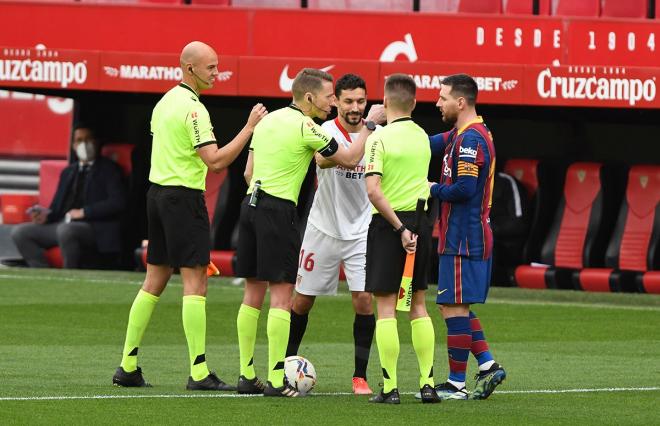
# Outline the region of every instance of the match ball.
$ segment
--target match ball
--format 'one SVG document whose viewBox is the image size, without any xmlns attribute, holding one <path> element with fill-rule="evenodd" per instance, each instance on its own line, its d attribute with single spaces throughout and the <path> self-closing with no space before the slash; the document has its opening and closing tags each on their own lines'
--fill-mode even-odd
<svg viewBox="0 0 660 426">
<path fill-rule="evenodd" d="M 300 356 L 290 356 L 285 359 L 284 366 L 285 375 L 290 385 L 294 387 L 299 392 L 301 396 L 310 393 L 316 383 L 316 373 L 313 364 L 305 358 Z"/>
</svg>

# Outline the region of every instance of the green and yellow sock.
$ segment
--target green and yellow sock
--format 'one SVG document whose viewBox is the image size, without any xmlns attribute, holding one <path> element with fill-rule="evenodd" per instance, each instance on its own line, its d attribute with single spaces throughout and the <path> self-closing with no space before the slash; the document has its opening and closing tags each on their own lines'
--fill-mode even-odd
<svg viewBox="0 0 660 426">
<path fill-rule="evenodd" d="M 381 366 L 383 371 L 384 383 L 383 393 L 387 393 L 397 387 L 397 364 L 400 348 L 397 326 L 397 322 L 396 318 L 377 319 L 375 333 Z"/>
<path fill-rule="evenodd" d="M 151 294 L 140 289 L 132 305 L 129 315 L 125 343 L 122 356 L 121 367 L 127 372 L 134 372 L 137 368 L 137 361 L 138 349 L 145 331 L 149 323 L 150 319 L 159 297 Z"/>
<path fill-rule="evenodd" d="M 411 321 L 412 335 L 412 341 L 414 350 L 417 356 L 420 373 L 420 388 L 427 384 L 434 388 L 433 368 L 435 337 L 433 324 L 430 317 L 422 317 Z"/>
<path fill-rule="evenodd" d="M 240 374 L 249 379 L 256 377 L 253 361 L 255 343 L 256 339 L 258 321 L 260 314 L 260 310 L 241 303 L 237 318 L 237 327 L 240 361 Z"/>
<path fill-rule="evenodd" d="M 183 296 L 182 313 L 183 328 L 185 333 L 189 351 L 192 378 L 196 381 L 202 380 L 210 373 L 206 362 L 205 355 L 206 319 L 206 310 L 205 312 L 206 299 L 204 296 L 194 295 Z"/>
<path fill-rule="evenodd" d="M 274 387 L 282 386 L 284 377 L 284 361 L 289 337 L 290 327 L 290 313 L 284 310 L 275 308 L 271 308 L 268 313 L 267 328 L 269 359 L 268 361 L 269 365 L 268 379 Z"/>
</svg>

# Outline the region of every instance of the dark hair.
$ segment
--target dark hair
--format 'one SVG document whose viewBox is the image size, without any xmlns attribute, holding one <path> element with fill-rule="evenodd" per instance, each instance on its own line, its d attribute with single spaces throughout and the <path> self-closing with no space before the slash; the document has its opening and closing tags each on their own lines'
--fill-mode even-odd
<svg viewBox="0 0 660 426">
<path fill-rule="evenodd" d="M 466 100 L 468 105 L 474 106 L 476 103 L 478 92 L 478 87 L 474 79 L 470 76 L 466 74 L 456 74 L 445 77 L 442 81 L 441 84 L 452 87 L 450 93 L 454 98 L 462 97 Z"/>
<path fill-rule="evenodd" d="M 321 89 L 323 80 L 333 82 L 333 76 L 326 72 L 318 69 L 310 68 L 303 68 L 296 76 L 292 85 L 292 92 L 295 99 L 301 99 L 306 92 L 315 93 Z"/>
<path fill-rule="evenodd" d="M 86 123 L 81 121 L 80 121 L 73 124 L 72 129 L 72 135 L 77 130 L 82 129 L 88 129 L 94 139 L 96 139 L 97 136 L 95 131 L 93 127 L 92 127 Z"/>
<path fill-rule="evenodd" d="M 360 76 L 353 74 L 348 73 L 344 75 L 338 79 L 335 85 L 335 95 L 338 99 L 342 90 L 353 90 L 359 88 L 364 89 L 366 94 L 366 84 L 364 80 Z"/>
<path fill-rule="evenodd" d="M 413 79 L 409 75 L 398 73 L 388 76 L 385 83 L 385 94 L 388 98 L 389 102 L 396 108 L 405 111 L 412 111 L 415 105 L 416 85 Z"/>
</svg>

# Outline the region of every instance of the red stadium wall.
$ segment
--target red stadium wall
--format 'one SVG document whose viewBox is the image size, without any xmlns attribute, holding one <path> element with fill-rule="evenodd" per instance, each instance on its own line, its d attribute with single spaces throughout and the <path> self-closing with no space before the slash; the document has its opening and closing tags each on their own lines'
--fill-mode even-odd
<svg viewBox="0 0 660 426">
<path fill-rule="evenodd" d="M 73 100 L 69 99 L 0 90 L 0 145 L 0 156 L 23 156 L 65 158 L 69 151 L 69 142 L 73 113 Z"/>
<path fill-rule="evenodd" d="M 327 12 L 303 10 L 259 10 L 200 7 L 19 3 L 6 2 L 0 5 L 5 24 L 0 29 L 0 86 L 15 87 L 140 92 L 163 92 L 179 77 L 177 52 L 187 42 L 195 38 L 209 42 L 221 53 L 221 80 L 210 94 L 223 95 L 289 97 L 287 85 L 301 66 L 325 67 L 338 75 L 349 70 L 364 74 L 372 88 L 379 88 L 384 77 L 393 72 L 408 72 L 417 79 L 422 101 L 435 101 L 441 76 L 462 70 L 476 76 L 482 92 L 481 102 L 499 104 L 550 105 L 656 108 L 660 105 L 657 94 L 657 75 L 660 68 L 660 57 L 655 50 L 656 33 L 660 32 L 660 22 L 647 20 L 595 19 L 448 14 Z M 369 95 L 375 99 L 382 94 L 372 89 Z M 356 39 L 354 28 L 364 36 Z"/>
</svg>

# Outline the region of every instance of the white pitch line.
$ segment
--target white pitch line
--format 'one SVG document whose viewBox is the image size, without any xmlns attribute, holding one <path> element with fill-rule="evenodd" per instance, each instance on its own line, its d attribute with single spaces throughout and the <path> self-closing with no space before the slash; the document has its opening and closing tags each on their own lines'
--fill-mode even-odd
<svg viewBox="0 0 660 426">
<path fill-rule="evenodd" d="M 263 397 L 260 395 L 218 394 L 157 394 L 151 395 L 147 394 L 135 395 L 102 395 L 80 396 L 45 396 L 23 397 L 0 397 L 0 401 L 37 401 L 60 400 L 92 400 L 115 399 L 162 399 L 179 398 L 183 399 L 188 398 L 240 398 Z M 562 389 L 529 390 L 497 391 L 496 394 L 547 394 L 580 393 L 613 392 L 646 391 L 660 391 L 660 387 L 636 387 L 626 388 L 619 387 L 615 388 L 606 388 Z M 314 397 L 325 396 L 350 396 L 354 394 L 350 392 L 331 392 L 327 393 L 314 393 L 310 395 Z M 415 392 L 403 392 L 400 394 L 409 395 L 413 395 Z"/>
</svg>

